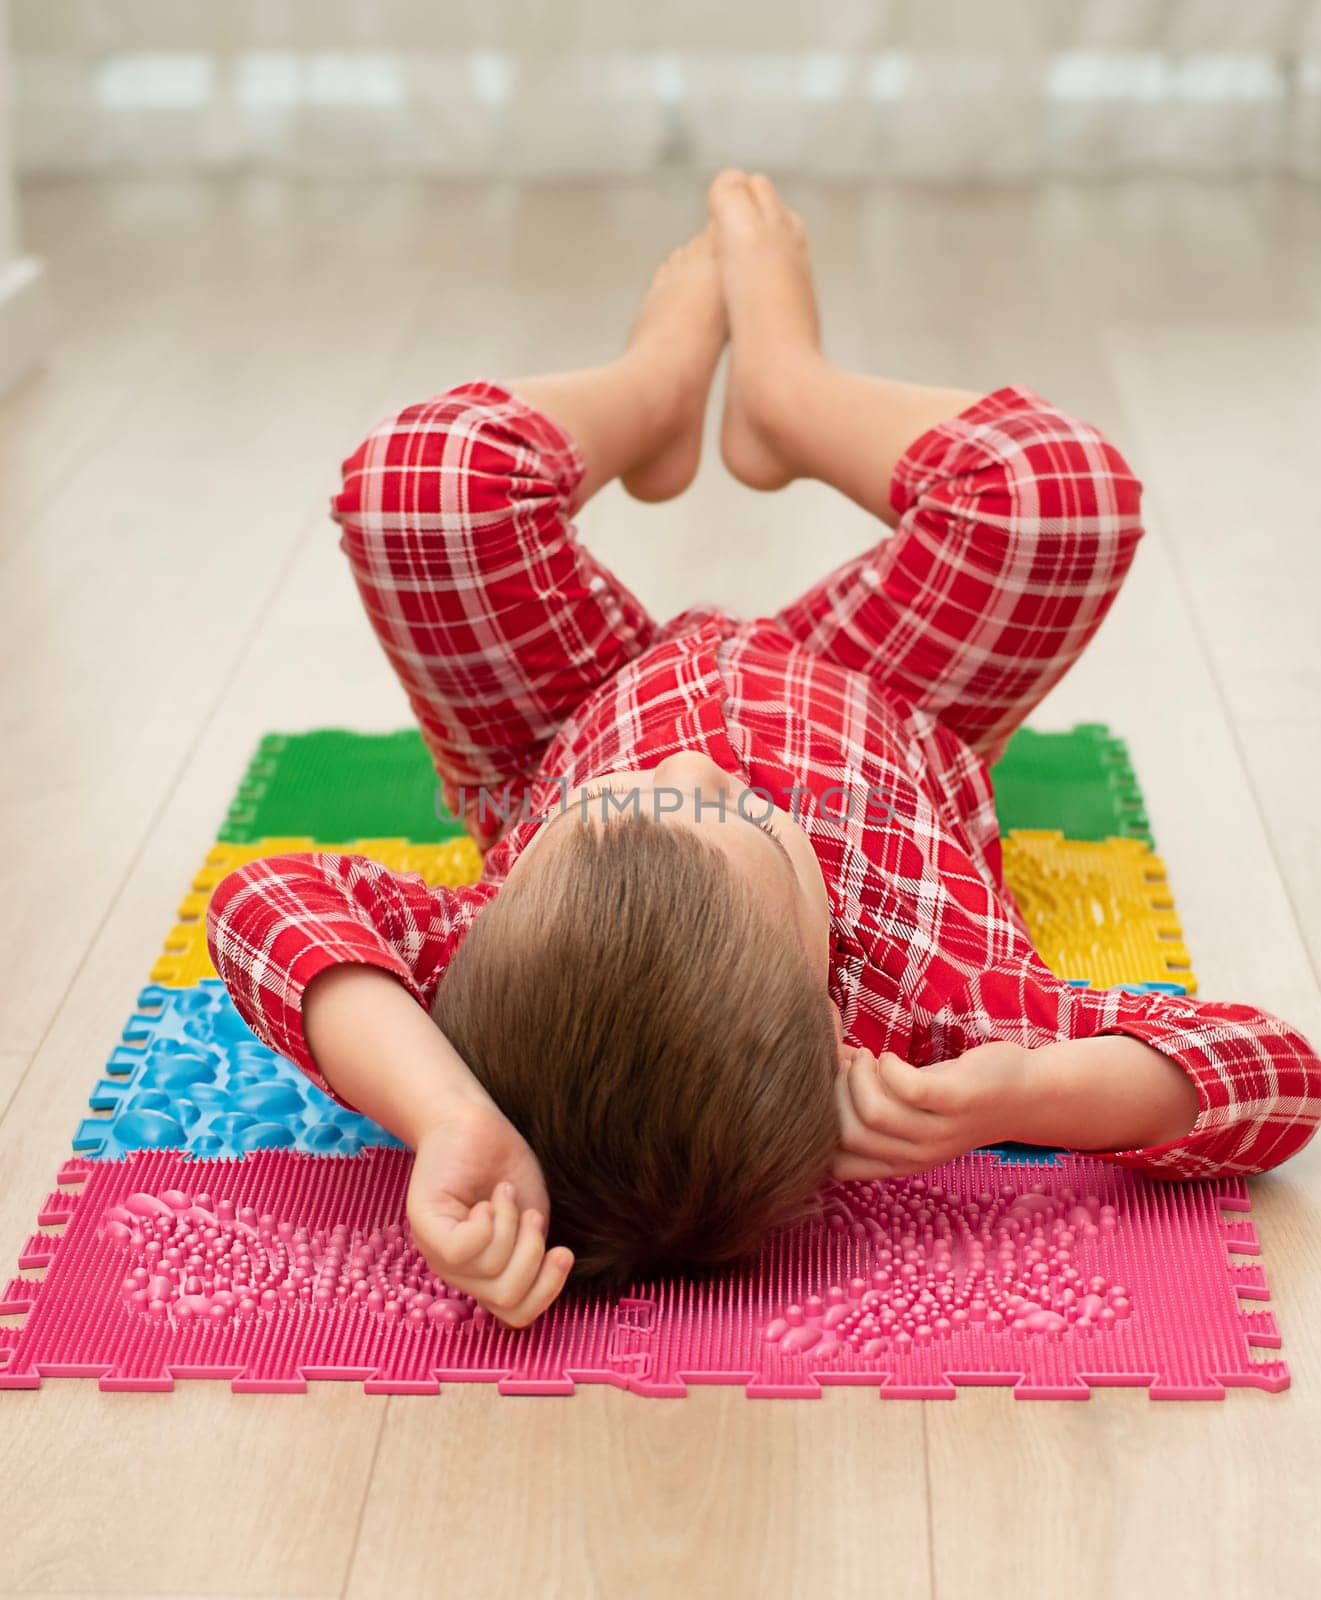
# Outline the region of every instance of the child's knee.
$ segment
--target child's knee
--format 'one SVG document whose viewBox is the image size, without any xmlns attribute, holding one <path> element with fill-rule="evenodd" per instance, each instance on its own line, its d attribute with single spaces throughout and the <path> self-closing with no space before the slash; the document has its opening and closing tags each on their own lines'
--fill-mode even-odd
<svg viewBox="0 0 1321 1600">
<path fill-rule="evenodd" d="M 976 442 L 982 459 L 977 464 L 976 511 L 1023 538 L 1056 541 L 1081 537 L 1107 547 L 1135 543 L 1140 534 L 1141 482 L 1118 449 L 1097 428 L 1041 401 L 1033 401 L 989 421 Z"/>
<path fill-rule="evenodd" d="M 579 473 L 573 447 L 550 421 L 497 385 L 473 381 L 453 388 L 427 401 L 407 407 L 382 421 L 342 464 L 342 487 L 332 501 L 332 513 L 347 529 L 390 531 L 441 539 L 451 536 L 471 537 L 475 524 L 494 528 L 531 500 L 553 500 L 566 494 Z"/>
</svg>

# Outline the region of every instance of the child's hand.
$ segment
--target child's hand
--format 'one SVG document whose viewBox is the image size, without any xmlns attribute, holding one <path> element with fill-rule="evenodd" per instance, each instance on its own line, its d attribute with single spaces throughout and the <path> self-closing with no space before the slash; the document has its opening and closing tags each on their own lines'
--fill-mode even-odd
<svg viewBox="0 0 1321 1600">
<path fill-rule="evenodd" d="M 952 1060 L 917 1068 L 888 1052 L 878 1058 L 865 1048 L 844 1048 L 835 1082 L 840 1124 L 840 1141 L 829 1172 L 838 1180 L 898 1177 L 917 1173 L 977 1147 L 1008 1137 L 1026 1052 L 1021 1046 L 997 1041 L 977 1047 Z"/>
<path fill-rule="evenodd" d="M 541 1169 L 531 1149 L 493 1102 L 474 1102 L 460 1107 L 419 1135 L 406 1210 L 413 1237 L 431 1270 L 449 1284 L 469 1294 L 510 1327 L 523 1327 L 535 1320 L 558 1295 L 573 1264 L 573 1254 L 562 1245 L 547 1252 L 545 1244 L 549 1202 Z"/>
</svg>

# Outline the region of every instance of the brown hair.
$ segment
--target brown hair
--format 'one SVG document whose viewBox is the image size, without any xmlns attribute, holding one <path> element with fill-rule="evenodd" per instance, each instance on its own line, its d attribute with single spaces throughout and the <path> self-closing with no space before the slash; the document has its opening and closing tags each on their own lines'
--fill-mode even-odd
<svg viewBox="0 0 1321 1600">
<path fill-rule="evenodd" d="M 791 928 L 779 926 L 722 852 L 689 830 L 644 819 L 618 819 L 600 828 L 569 820 L 476 920 L 442 980 L 431 1015 L 538 1157 L 551 1198 L 550 1238 L 575 1250 L 574 1278 L 619 1287 L 644 1271 L 703 1270 L 751 1254 L 769 1229 L 802 1218 L 825 1175 L 838 1134 L 832 1082 L 837 1044 L 827 994 Z"/>
</svg>

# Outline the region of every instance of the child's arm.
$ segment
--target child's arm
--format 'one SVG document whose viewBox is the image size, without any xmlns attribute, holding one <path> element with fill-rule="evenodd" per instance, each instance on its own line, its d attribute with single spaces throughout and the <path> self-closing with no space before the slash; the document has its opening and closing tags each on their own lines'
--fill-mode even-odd
<svg viewBox="0 0 1321 1600">
<path fill-rule="evenodd" d="M 1068 1039 L 1024 1050 L 1008 1139 L 1089 1153 L 1171 1146 L 1190 1135 L 1199 1116 L 1199 1096 L 1192 1078 L 1173 1061 L 1139 1039 L 1121 1035 L 1107 1035 L 1081 1039 Z"/>
<path fill-rule="evenodd" d="M 1028 1047 L 1008 1041 L 987 1042 L 947 1061 L 916 1068 L 896 1056 L 855 1049 L 842 1060 L 836 1091 L 842 1137 L 831 1174 L 840 1179 L 889 1177 L 918 1172 L 977 1147 L 1008 1140 L 1087 1151 L 1108 1151 L 1169 1144 L 1189 1134 L 1198 1115 L 1197 1089 L 1177 1065 L 1137 1039 L 1105 1036 Z"/>
<path fill-rule="evenodd" d="M 395 977 L 371 966 L 345 964 L 321 971 L 305 988 L 302 1007 L 304 1033 L 323 1078 L 346 1100 L 400 1137 L 417 1151 L 408 1193 L 408 1217 L 415 1240 L 432 1270 L 447 1282 L 468 1293 L 512 1327 L 532 1322 L 559 1294 L 574 1260 L 567 1248 L 545 1249 L 549 1199 L 536 1156 L 487 1094 L 437 1026 Z"/>
<path fill-rule="evenodd" d="M 1256 1173 L 1275 1167 L 1305 1146 L 1321 1121 L 1321 1059 L 1302 1033 L 1277 1017 L 1248 1005 L 1162 993 L 1074 989 L 1033 958 L 996 966 L 974 978 L 952 1009 L 958 1018 L 945 1029 L 953 1053 L 991 1038 L 1029 1046 L 1027 1096 L 1014 1127 L 996 1137 L 1067 1146 L 1173 1179 Z"/>
<path fill-rule="evenodd" d="M 306 985 L 302 1002 L 303 1033 L 323 1079 L 339 1098 L 390 1131 L 414 1150 L 428 1129 L 452 1118 L 469 1104 L 492 1105 L 490 1098 L 435 1023 L 392 974 L 370 965 L 344 964 L 324 969 Z"/>
<path fill-rule="evenodd" d="M 241 1015 L 265 1043 L 294 1062 L 342 1103 L 366 1110 L 353 1096 L 363 1086 L 355 1079 L 353 1090 L 327 1081 L 307 1044 L 303 1009 L 306 990 L 322 972 L 347 965 L 365 966 L 392 975 L 424 1020 L 451 955 L 494 890 L 488 883 L 457 889 L 429 888 L 418 874 L 394 872 L 367 858 L 326 852 L 267 857 L 242 866 L 223 879 L 213 894 L 208 913 L 208 943 L 214 964 Z"/>
<path fill-rule="evenodd" d="M 415 1240 L 433 1271 L 515 1327 L 531 1321 L 559 1294 L 574 1259 L 566 1248 L 545 1249 L 549 1200 L 537 1159 L 432 1021 L 427 1011 L 448 961 L 471 921 L 494 891 L 488 884 L 459 890 L 430 889 L 417 874 L 393 872 L 363 857 L 321 852 L 259 859 L 229 874 L 214 892 L 208 916 L 208 940 L 213 959 L 240 1012 L 263 1040 L 289 1057 L 333 1097 L 371 1116 L 415 1148 L 408 1195 L 408 1216 Z"/>
<path fill-rule="evenodd" d="M 842 1136 L 832 1172 L 839 1178 L 877 1177 L 918 1171 L 972 1148 L 1005 1140 L 1071 1148 L 1171 1179 L 1263 1172 L 1291 1157 L 1309 1141 L 1321 1120 L 1321 1059 L 1302 1034 L 1278 1018 L 1247 1005 L 1155 992 L 1074 989 L 1033 958 L 1009 960 L 976 975 L 940 1014 L 941 1038 L 948 1058 L 920 1067 L 864 1050 L 844 1051 L 836 1090 Z"/>
</svg>

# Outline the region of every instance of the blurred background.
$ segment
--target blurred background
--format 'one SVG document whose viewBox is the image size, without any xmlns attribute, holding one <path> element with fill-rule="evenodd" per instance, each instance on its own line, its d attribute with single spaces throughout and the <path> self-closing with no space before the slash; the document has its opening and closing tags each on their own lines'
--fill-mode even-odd
<svg viewBox="0 0 1321 1600">
<path fill-rule="evenodd" d="M 834 0 L 826 6 L 759 0 L 665 0 L 439 0 L 125 0 L 12 0 L 16 80 L 16 163 L 27 174 L 170 170 L 614 178 L 679 165 L 743 164 L 834 178 L 980 179 L 1163 172 L 1321 174 L 1321 10 L 1298 0 Z"/>
<path fill-rule="evenodd" d="M 21 182 L 196 176 L 345 181 L 633 182 L 740 165 L 825 184 L 1058 185 L 1152 178 L 1321 179 L 1321 5 L 1312 0 L 883 0 L 835 0 L 829 7 L 762 0 L 669 0 L 661 6 L 626 0 L 256 0 L 0 0 L 0 388 L 6 387 L 48 347 L 52 328 L 41 260 L 20 239 L 14 188 Z"/>
<path fill-rule="evenodd" d="M 1321 4 L 1302 0 L 840 0 L 827 7 L 760 0 L 669 0 L 661 6 L 626 0 L 237 0 L 222 7 L 196 0 L 0 0 L 0 84 L 6 123 L 0 156 L 0 296 L 26 308 L 6 315 L 0 383 L 30 364 L 45 341 L 40 263 L 21 254 L 12 190 L 22 181 L 196 175 L 345 180 L 615 182 L 741 165 L 826 183 L 1057 184 L 1149 177 L 1321 179 Z"/>
</svg>

